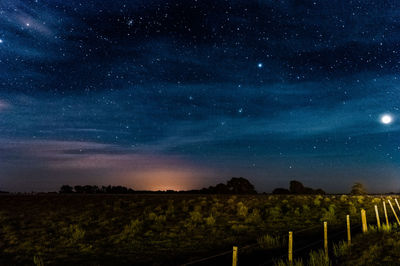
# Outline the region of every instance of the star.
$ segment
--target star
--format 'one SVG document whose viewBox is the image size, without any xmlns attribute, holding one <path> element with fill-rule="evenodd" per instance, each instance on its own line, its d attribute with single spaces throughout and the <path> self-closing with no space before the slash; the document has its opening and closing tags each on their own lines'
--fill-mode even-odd
<svg viewBox="0 0 400 266">
<path fill-rule="evenodd" d="M 257 64 L 258 68 L 262 68 L 263 66 L 263 64 L 262 63 L 258 63 L 258 66 Z"/>
<path fill-rule="evenodd" d="M 4 40 L 0 39 L 0 44 L 4 42 L 2 41 Z"/>
</svg>

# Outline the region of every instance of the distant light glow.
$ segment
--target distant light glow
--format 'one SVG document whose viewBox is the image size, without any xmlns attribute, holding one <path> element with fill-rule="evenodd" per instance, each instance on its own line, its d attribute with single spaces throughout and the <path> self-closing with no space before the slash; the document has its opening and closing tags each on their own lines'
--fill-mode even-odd
<svg viewBox="0 0 400 266">
<path fill-rule="evenodd" d="M 381 123 L 386 124 L 391 124 L 393 122 L 393 118 L 392 116 L 388 114 L 385 114 L 381 116 Z"/>
<path fill-rule="evenodd" d="M 4 42 L 2 41 L 4 40 L 0 39 L 0 44 Z"/>
<path fill-rule="evenodd" d="M 263 64 L 262 63 L 258 63 L 258 68 L 262 68 L 263 66 Z"/>
</svg>

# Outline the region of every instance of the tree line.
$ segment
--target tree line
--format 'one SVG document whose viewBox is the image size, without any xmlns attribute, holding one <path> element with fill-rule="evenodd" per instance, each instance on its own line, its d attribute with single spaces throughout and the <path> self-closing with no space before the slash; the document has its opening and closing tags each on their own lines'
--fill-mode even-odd
<svg viewBox="0 0 400 266">
<path fill-rule="evenodd" d="M 74 193 L 85 194 L 140 194 L 147 193 L 151 194 L 164 193 L 171 194 L 175 193 L 198 194 L 257 194 L 257 193 L 253 185 L 246 179 L 242 177 L 233 177 L 225 184 L 221 183 L 215 186 L 212 186 L 198 190 L 176 191 L 172 190 L 162 191 L 150 191 L 136 190 L 122 186 L 109 186 L 85 185 L 83 186 L 79 185 L 75 186 L 65 185 L 61 186 L 59 193 L 64 194 L 70 194 Z"/>
<path fill-rule="evenodd" d="M 65 194 L 71 194 L 75 193 L 80 194 L 178 194 L 176 193 L 185 194 L 257 194 L 254 185 L 248 180 L 242 177 L 234 177 L 225 183 L 227 184 L 222 183 L 197 190 L 175 191 L 176 190 L 158 191 L 152 191 L 134 190 L 134 189 L 122 186 L 113 186 L 109 185 L 100 187 L 96 185 L 77 185 L 73 187 L 69 185 L 62 185 L 58 193 Z M 322 195 L 326 193 L 321 189 L 313 189 L 305 186 L 300 182 L 293 179 L 290 183 L 289 189 L 283 188 L 277 188 L 273 190 L 272 194 L 317 194 Z M 361 183 L 355 183 L 352 187 L 350 194 L 357 195 L 367 194 L 366 190 Z"/>
</svg>

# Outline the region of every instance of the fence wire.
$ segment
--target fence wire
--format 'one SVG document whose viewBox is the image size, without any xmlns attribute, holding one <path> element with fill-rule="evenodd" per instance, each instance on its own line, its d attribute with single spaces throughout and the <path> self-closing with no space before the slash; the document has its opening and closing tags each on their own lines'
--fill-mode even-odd
<svg viewBox="0 0 400 266">
<path fill-rule="evenodd" d="M 188 265 L 193 265 L 202 262 L 214 259 L 225 255 L 232 254 L 232 250 L 222 252 L 211 256 L 192 261 L 187 263 L 181 265 L 183 266 Z M 310 243 L 302 247 L 293 250 L 293 253 L 298 253 L 316 246 L 322 244 L 324 240 L 322 239 Z M 279 260 L 287 257 L 287 254 L 283 254 L 283 255 L 276 257 L 270 259 L 258 265 L 270 265 Z M 322 229 L 322 225 L 317 225 L 309 227 L 298 230 L 293 230 L 294 234 L 302 233 L 320 228 Z M 328 239 L 337 237 L 342 234 L 346 234 L 348 229 L 345 229 L 333 234 L 328 235 Z M 255 243 L 241 247 L 240 246 L 239 252 L 259 245 Z M 358 228 L 361 228 L 362 224 L 356 223 L 355 225 L 354 224 L 350 227 L 352 231 Z M 388 211 L 388 218 L 393 221 L 394 215 Z M 375 212 L 375 210 L 372 211 Z"/>
</svg>

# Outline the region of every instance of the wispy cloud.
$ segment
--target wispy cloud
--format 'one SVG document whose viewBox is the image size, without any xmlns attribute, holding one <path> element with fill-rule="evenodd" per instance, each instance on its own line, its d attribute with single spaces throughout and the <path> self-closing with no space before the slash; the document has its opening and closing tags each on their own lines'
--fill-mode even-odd
<svg viewBox="0 0 400 266">
<path fill-rule="evenodd" d="M 0 139 L 0 180 L 11 186 L 25 178 L 31 178 L 30 184 L 20 186 L 26 189 L 35 185 L 33 180 L 45 175 L 48 183 L 56 184 L 50 189 L 57 189 L 60 182 L 64 182 L 65 178 L 69 178 L 71 184 L 91 183 L 98 184 L 123 184 L 139 189 L 191 189 L 201 186 L 205 178 L 212 176 L 213 171 L 204 166 L 190 162 L 181 156 L 167 155 L 139 152 L 115 145 L 90 142 L 68 141 L 21 140 Z M 87 178 L 81 180 L 82 176 Z"/>
<path fill-rule="evenodd" d="M 6 110 L 7 109 L 11 107 L 11 105 L 7 102 L 3 100 L 0 99 L 0 111 Z"/>
</svg>

